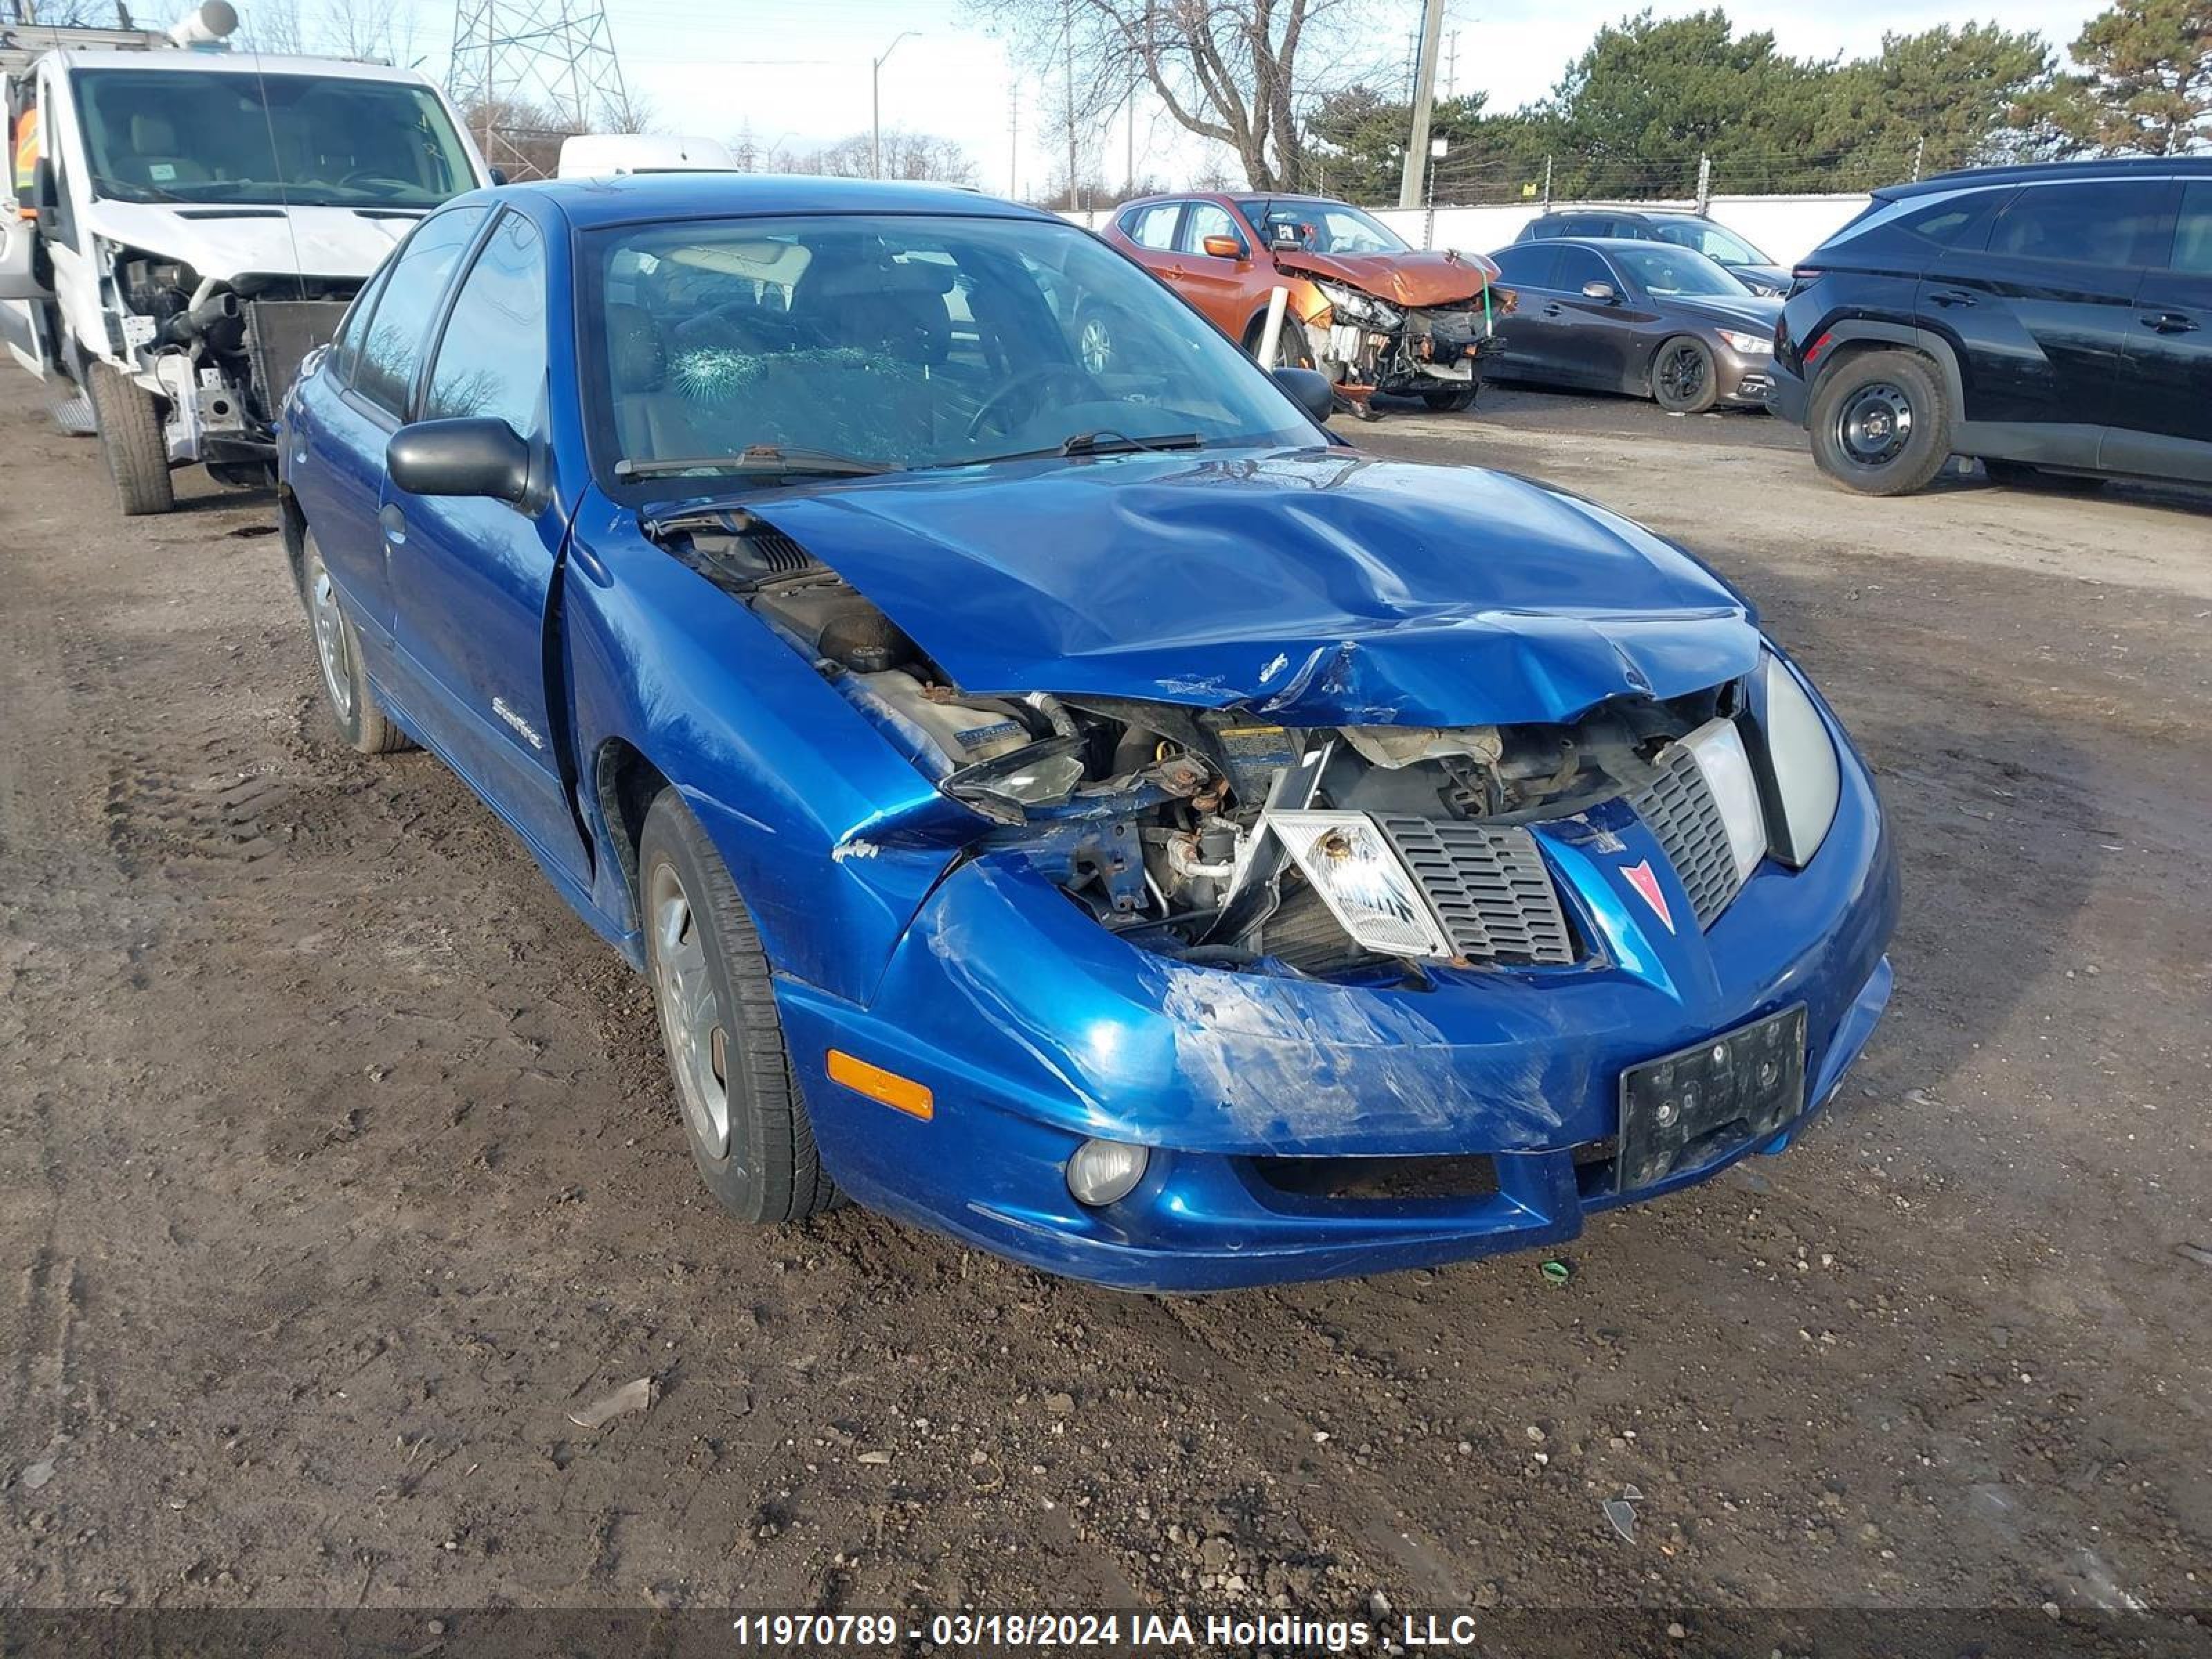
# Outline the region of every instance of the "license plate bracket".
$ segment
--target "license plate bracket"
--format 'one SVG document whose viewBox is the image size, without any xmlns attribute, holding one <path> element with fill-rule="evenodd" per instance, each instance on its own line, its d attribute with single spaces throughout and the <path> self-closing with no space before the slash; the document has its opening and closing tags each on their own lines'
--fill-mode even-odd
<svg viewBox="0 0 2212 1659">
<path fill-rule="evenodd" d="M 1807 1011 L 1802 1003 L 1626 1070 L 1621 1075 L 1620 1132 L 1615 1163 L 1616 1189 L 1625 1193 L 1705 1165 L 1748 1143 L 1765 1139 L 1801 1114 L 1805 1104 Z"/>
</svg>

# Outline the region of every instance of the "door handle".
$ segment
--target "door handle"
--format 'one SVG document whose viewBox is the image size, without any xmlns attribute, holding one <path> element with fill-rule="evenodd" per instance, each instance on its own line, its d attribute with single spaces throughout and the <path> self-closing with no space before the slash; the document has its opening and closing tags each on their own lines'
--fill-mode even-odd
<svg viewBox="0 0 2212 1659">
<path fill-rule="evenodd" d="M 379 520 L 385 538 L 394 545 L 404 544 L 406 536 L 406 524 L 404 514 L 397 505 L 387 503 L 380 510 Z"/>
<path fill-rule="evenodd" d="M 2182 313 L 2165 313 L 2144 315 L 2139 319 L 2143 325 L 2162 334 L 2173 334 L 2194 331 L 2200 326 L 2193 318 Z"/>
<path fill-rule="evenodd" d="M 1950 289 L 1934 291 L 1929 297 L 1934 304 L 1948 308 L 1951 307 L 1971 307 L 1976 304 L 1975 296 L 1964 291 Z"/>
<path fill-rule="evenodd" d="M 1558 303 L 1554 302 L 1547 305 L 1543 309 L 1541 314 L 1547 317 L 1557 317 L 1563 314 L 1564 307 Z"/>
</svg>

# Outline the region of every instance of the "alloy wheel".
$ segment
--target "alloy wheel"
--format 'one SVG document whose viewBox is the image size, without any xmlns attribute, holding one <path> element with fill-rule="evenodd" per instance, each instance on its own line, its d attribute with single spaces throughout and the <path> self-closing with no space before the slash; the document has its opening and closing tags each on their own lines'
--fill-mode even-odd
<svg viewBox="0 0 2212 1659">
<path fill-rule="evenodd" d="M 310 614 L 319 661 L 331 701 L 342 719 L 352 718 L 354 694 L 350 648 L 330 573 L 317 556 L 309 570 Z"/>
<path fill-rule="evenodd" d="M 1086 370 L 1094 374 L 1104 373 L 1112 363 L 1114 343 L 1111 327 L 1102 317 L 1094 314 L 1083 320 L 1079 333 L 1079 355 Z"/>
<path fill-rule="evenodd" d="M 1686 404 L 1694 401 L 1703 389 L 1706 375 L 1705 355 L 1693 346 L 1682 345 L 1669 353 L 1661 369 L 1662 388 L 1667 398 L 1674 403 Z"/>
<path fill-rule="evenodd" d="M 656 864 L 648 879 L 647 913 L 653 928 L 650 946 L 658 1014 L 681 1103 L 696 1138 L 710 1156 L 718 1159 L 729 1156 L 731 1117 L 727 1078 L 727 1036 L 702 936 L 702 925 L 672 864 Z"/>
</svg>

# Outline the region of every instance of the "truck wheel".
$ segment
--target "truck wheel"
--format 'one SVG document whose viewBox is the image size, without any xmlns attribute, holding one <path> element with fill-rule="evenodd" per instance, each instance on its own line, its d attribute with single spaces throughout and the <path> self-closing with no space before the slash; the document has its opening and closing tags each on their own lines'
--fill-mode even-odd
<svg viewBox="0 0 2212 1659">
<path fill-rule="evenodd" d="M 353 749 L 368 755 L 390 754 L 410 746 L 407 737 L 381 713 L 362 666 L 357 635 L 343 608 L 311 532 L 305 534 L 300 571 L 301 592 L 310 621 L 326 703 L 342 736 Z"/>
<path fill-rule="evenodd" d="M 90 365 L 88 390 L 103 455 L 125 517 L 165 513 L 173 508 L 174 495 L 161 423 L 155 398 L 120 370 L 101 361 Z"/>
<path fill-rule="evenodd" d="M 1470 386 L 1444 389 L 1425 390 L 1420 394 L 1428 409 L 1441 413 L 1462 412 L 1475 407 L 1480 387 Z"/>
<path fill-rule="evenodd" d="M 695 1164 L 716 1200 L 734 1217 L 753 1224 L 799 1220 L 831 1206 L 838 1195 L 821 1162 L 781 1033 L 767 957 L 741 897 L 707 835 L 672 788 L 662 790 L 647 809 L 639 848 L 639 890 L 647 958 L 665 1049 Z"/>
<path fill-rule="evenodd" d="M 1911 493 L 1923 488 L 1938 475 L 1951 453 L 1951 416 L 1943 386 L 1933 364 L 1916 353 L 1893 349 L 1869 352 L 1848 360 L 1828 373 L 1815 387 L 1808 416 L 1810 445 L 1817 464 L 1833 481 L 1859 494 L 1886 496 Z"/>
</svg>

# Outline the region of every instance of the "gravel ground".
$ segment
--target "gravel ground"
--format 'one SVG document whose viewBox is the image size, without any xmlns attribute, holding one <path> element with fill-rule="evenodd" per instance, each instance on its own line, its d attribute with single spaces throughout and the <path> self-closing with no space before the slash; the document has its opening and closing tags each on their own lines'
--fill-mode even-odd
<svg viewBox="0 0 2212 1659">
<path fill-rule="evenodd" d="M 1893 1011 L 1825 1127 L 1788 1156 L 1592 1224 L 1556 1288 L 1530 1259 L 1199 1301 L 1121 1297 L 1044 1278 L 849 1209 L 789 1232 L 746 1232 L 712 1210 L 689 1166 L 641 984 L 560 904 L 507 834 L 434 759 L 356 757 L 328 733 L 266 499 L 205 489 L 170 518 L 118 520 L 90 444 L 58 436 L 18 381 L 0 428 L 0 1607 L 872 1606 L 1192 1601 L 1243 1607 L 1815 1607 L 2057 1608 L 2203 1606 L 2212 1565 L 2207 1085 L 2212 1079 L 2212 503 L 2146 489 L 2067 500 L 1959 481 L 1911 501 L 1863 501 L 1826 487 L 1791 431 L 1755 416 L 1680 422 L 1632 403 L 1507 392 L 1464 418 L 1401 412 L 1350 435 L 1377 451 L 1502 466 L 1560 483 L 1674 534 L 1743 584 L 1813 670 L 1879 767 L 1907 861 Z M 592 1433 L 568 1413 L 641 1376 L 654 1403 Z M 1635 1540 L 1617 1537 L 1600 1506 L 1635 1486 Z"/>
</svg>

